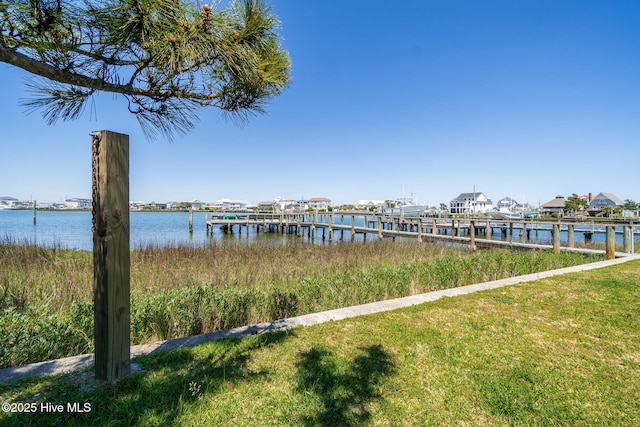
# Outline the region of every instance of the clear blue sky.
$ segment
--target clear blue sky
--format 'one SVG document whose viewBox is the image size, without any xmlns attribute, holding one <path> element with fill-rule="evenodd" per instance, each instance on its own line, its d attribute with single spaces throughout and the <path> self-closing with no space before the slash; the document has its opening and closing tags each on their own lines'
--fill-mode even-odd
<svg viewBox="0 0 640 427">
<path fill-rule="evenodd" d="M 145 201 L 243 199 L 256 203 L 279 196 L 290 198 L 330 197 L 335 204 L 355 202 L 359 199 L 391 199 L 412 193 L 418 201 L 435 205 L 477 188 L 495 201 L 506 196 L 537 205 L 560 195 L 611 192 L 623 199 L 640 200 L 640 1 L 627 1 L 455 1 L 406 1 L 352 0 L 344 2 L 273 0 L 272 4 L 282 22 L 283 44 L 292 58 L 292 85 L 268 106 L 268 114 L 257 116 L 240 128 L 215 109 L 205 111 L 196 130 L 172 143 L 162 140 L 147 142 L 123 101 L 103 93 L 79 121 L 47 126 L 38 113 L 26 115 L 19 100 L 29 96 L 24 83 L 27 74 L 0 62 L 1 117 L 0 168 L 0 195 L 58 203 L 66 197 L 91 197 L 90 131 L 106 129 L 131 135 L 131 199 Z"/>
</svg>

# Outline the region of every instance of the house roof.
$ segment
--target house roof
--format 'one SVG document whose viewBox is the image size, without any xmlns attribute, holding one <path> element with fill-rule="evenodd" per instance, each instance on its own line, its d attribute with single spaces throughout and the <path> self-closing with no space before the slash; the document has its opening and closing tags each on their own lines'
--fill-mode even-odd
<svg viewBox="0 0 640 427">
<path fill-rule="evenodd" d="M 484 195 L 484 193 L 480 192 L 476 192 L 474 193 L 461 193 L 460 195 L 453 199 L 454 200 L 474 199 L 474 195 L 476 200 L 480 195 Z"/>
<path fill-rule="evenodd" d="M 542 208 L 564 208 L 566 203 L 566 199 L 562 196 L 558 196 L 552 200 L 542 205 Z"/>
<path fill-rule="evenodd" d="M 595 200 L 604 198 L 610 200 L 616 204 L 616 205 L 621 206 L 625 203 L 624 202 L 616 196 L 611 193 L 600 192 L 594 199 Z"/>
</svg>

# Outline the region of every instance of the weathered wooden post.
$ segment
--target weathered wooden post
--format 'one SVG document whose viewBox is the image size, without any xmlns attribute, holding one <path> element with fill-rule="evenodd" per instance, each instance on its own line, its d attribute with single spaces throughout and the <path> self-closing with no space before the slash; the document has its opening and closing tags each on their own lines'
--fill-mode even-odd
<svg viewBox="0 0 640 427">
<path fill-rule="evenodd" d="M 552 232 L 553 248 L 553 252 L 555 253 L 559 253 L 560 251 L 560 226 L 558 223 L 554 223 L 553 226 Z"/>
<path fill-rule="evenodd" d="M 567 226 L 568 240 L 568 247 L 573 248 L 575 245 L 575 226 L 572 224 L 568 224 Z"/>
<path fill-rule="evenodd" d="M 476 248 L 476 240 L 475 242 L 476 234 L 475 223 L 472 219 L 470 222 L 469 230 L 470 234 L 470 250 L 475 252 Z"/>
<path fill-rule="evenodd" d="M 36 220 L 37 204 L 37 200 L 34 200 L 33 205 L 33 223 L 35 226 L 37 222 Z"/>
<path fill-rule="evenodd" d="M 512 245 L 513 243 L 513 221 L 510 220 L 509 223 L 509 244 Z"/>
<path fill-rule="evenodd" d="M 615 230 L 614 226 L 606 226 L 606 245 L 605 243 L 606 251 L 606 255 L 607 259 L 615 259 Z"/>
<path fill-rule="evenodd" d="M 193 234 L 193 205 L 191 205 L 189 215 L 189 233 L 192 234 Z"/>
<path fill-rule="evenodd" d="M 330 242 L 333 241 L 333 228 L 334 218 L 334 214 L 332 211 L 329 217 L 329 223 L 328 228 L 329 240 Z M 323 230 L 323 237 L 324 235 L 324 228 Z"/>
<path fill-rule="evenodd" d="M 632 225 L 625 225 L 624 228 L 623 243 L 624 249 L 622 250 L 626 253 L 633 253 L 632 247 L 633 237 L 633 229 Z"/>
<path fill-rule="evenodd" d="M 130 239 L 129 216 L 129 136 L 108 131 L 91 132 L 92 140 L 93 245 L 94 259 L 94 300 L 95 378 L 106 380 L 115 380 L 128 376 L 130 372 Z"/>
</svg>

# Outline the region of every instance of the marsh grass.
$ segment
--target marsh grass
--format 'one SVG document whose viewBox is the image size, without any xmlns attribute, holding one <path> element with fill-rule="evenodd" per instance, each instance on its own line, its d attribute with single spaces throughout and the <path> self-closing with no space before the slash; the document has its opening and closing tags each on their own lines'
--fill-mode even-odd
<svg viewBox="0 0 640 427">
<path fill-rule="evenodd" d="M 266 246 L 243 246 L 213 245 L 205 247 L 162 247 L 148 246 L 131 252 L 131 341 L 135 344 L 192 335 L 320 311 L 531 273 L 592 261 L 594 257 L 566 253 L 489 251 L 471 252 L 464 249 L 405 242 L 376 242 L 365 244 Z M 93 351 L 92 262 L 91 253 L 57 248 L 47 249 L 31 245 L 6 242 L 0 244 L 0 367 L 14 366 Z"/>
<path fill-rule="evenodd" d="M 80 374 L 25 379 L 16 385 L 0 385 L 0 402 L 66 404 L 70 402 L 90 402 L 92 411 L 84 414 L 64 413 L 0 414 L 0 424 L 10 426 L 38 425 L 95 426 L 136 425 L 215 426 L 304 426 L 331 425 L 446 426 L 640 426 L 640 287 L 638 283 L 640 260 L 624 264 L 440 300 L 403 309 L 269 334 L 207 343 L 199 346 L 152 354 L 135 359 L 143 371 L 118 382 L 88 387 Z"/>
</svg>

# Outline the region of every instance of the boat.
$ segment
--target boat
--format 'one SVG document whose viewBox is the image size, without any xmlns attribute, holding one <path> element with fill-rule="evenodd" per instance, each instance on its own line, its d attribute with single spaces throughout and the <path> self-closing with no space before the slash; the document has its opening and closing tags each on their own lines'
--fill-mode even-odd
<svg viewBox="0 0 640 427">
<path fill-rule="evenodd" d="M 428 205 L 418 204 L 415 203 L 412 197 L 403 197 L 395 200 L 395 207 L 391 208 L 387 208 L 383 210 L 383 214 L 386 216 L 415 217 L 419 217 L 423 215 L 426 210 L 428 209 Z"/>
<path fill-rule="evenodd" d="M 522 219 L 522 215 L 520 213 L 516 213 L 508 211 L 502 211 L 498 210 L 498 211 L 493 210 L 495 211 L 490 211 L 486 212 L 486 215 L 496 219 L 507 220 L 515 220 Z"/>
</svg>

